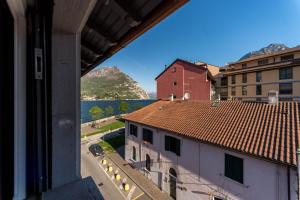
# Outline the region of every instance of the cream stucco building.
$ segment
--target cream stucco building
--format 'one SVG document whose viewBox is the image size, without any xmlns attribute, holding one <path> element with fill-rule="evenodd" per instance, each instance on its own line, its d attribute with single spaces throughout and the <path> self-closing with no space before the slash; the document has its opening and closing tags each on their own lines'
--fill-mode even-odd
<svg viewBox="0 0 300 200">
<path fill-rule="evenodd" d="M 224 75 L 227 79 L 228 85 L 228 98 L 244 100 L 266 101 L 270 90 L 278 91 L 279 100 L 300 100 L 300 46 L 295 48 L 291 48 L 283 51 L 270 54 L 253 57 L 229 64 Z"/>
</svg>

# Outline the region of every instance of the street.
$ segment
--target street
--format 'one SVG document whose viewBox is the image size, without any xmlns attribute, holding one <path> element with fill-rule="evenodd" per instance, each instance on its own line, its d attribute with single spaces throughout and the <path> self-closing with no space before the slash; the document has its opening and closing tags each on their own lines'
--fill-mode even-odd
<svg viewBox="0 0 300 200">
<path fill-rule="evenodd" d="M 81 144 L 81 172 L 82 178 L 86 177 L 91 176 L 98 187 L 105 200 L 120 200 L 125 199 L 120 192 L 113 184 L 109 179 L 103 170 L 102 171 L 98 165 L 97 161 L 92 154 L 88 151 L 88 147 L 91 143 Z"/>
</svg>

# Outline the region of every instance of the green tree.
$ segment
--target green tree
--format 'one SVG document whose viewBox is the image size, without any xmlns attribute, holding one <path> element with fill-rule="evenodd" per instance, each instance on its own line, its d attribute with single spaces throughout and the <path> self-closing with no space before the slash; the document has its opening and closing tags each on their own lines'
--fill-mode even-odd
<svg viewBox="0 0 300 200">
<path fill-rule="evenodd" d="M 112 106 L 109 106 L 105 108 L 105 113 L 107 117 L 112 116 L 114 114 L 114 110 Z"/>
<path fill-rule="evenodd" d="M 121 113 L 125 113 L 129 108 L 129 104 L 127 102 L 123 101 L 121 101 L 119 107 L 119 109 Z"/>
<path fill-rule="evenodd" d="M 145 107 L 141 104 L 136 104 L 133 106 L 134 110 L 138 110 L 142 108 L 143 107 Z"/>
<path fill-rule="evenodd" d="M 103 117 L 104 113 L 104 111 L 98 106 L 93 106 L 89 111 L 89 113 L 93 121 L 97 120 Z"/>
</svg>

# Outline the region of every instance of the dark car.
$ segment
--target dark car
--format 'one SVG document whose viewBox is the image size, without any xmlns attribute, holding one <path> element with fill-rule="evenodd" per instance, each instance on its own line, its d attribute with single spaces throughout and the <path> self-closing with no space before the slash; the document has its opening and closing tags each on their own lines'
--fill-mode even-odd
<svg viewBox="0 0 300 200">
<path fill-rule="evenodd" d="M 103 156 L 104 154 L 104 152 L 102 148 L 99 144 L 94 144 L 89 147 L 89 151 L 96 157 L 99 156 Z"/>
</svg>

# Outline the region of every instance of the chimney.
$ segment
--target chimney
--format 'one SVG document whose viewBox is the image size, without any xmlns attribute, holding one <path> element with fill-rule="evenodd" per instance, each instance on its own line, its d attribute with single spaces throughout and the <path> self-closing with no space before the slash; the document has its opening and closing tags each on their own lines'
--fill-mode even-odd
<svg viewBox="0 0 300 200">
<path fill-rule="evenodd" d="M 170 99 L 170 101 L 174 101 L 174 98 L 173 94 L 171 94 Z"/>
<path fill-rule="evenodd" d="M 277 104 L 278 102 L 278 91 L 274 90 L 270 90 L 268 93 L 268 104 Z"/>
</svg>

